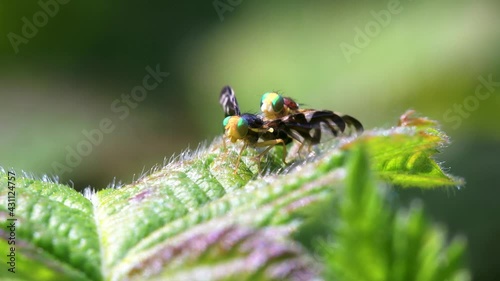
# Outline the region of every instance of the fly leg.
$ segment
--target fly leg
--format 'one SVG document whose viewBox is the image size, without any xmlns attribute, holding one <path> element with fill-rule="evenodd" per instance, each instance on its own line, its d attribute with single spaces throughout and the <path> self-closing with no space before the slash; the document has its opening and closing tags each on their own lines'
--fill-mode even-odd
<svg viewBox="0 0 500 281">
<path fill-rule="evenodd" d="M 261 157 L 267 153 L 270 149 L 279 144 L 283 145 L 283 151 L 282 160 L 285 165 L 289 165 L 286 161 L 286 157 L 287 153 L 285 141 L 281 139 L 276 139 L 274 140 L 269 140 L 261 142 L 254 144 L 255 147 L 267 147 L 265 150 L 256 157 L 256 161 L 258 162 L 259 171 L 260 173 L 260 161 Z"/>
<path fill-rule="evenodd" d="M 247 148 L 248 144 L 245 142 L 241 149 L 237 159 L 236 166 L 234 172 L 235 175 L 236 173 L 240 163 L 241 156 L 244 150 Z"/>
</svg>

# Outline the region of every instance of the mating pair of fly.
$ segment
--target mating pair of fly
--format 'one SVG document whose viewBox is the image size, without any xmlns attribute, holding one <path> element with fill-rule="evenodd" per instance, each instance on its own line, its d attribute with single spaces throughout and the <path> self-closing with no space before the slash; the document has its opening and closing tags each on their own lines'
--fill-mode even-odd
<svg viewBox="0 0 500 281">
<path fill-rule="evenodd" d="M 358 120 L 348 115 L 342 115 L 329 110 L 300 109 L 298 104 L 292 99 L 273 92 L 265 93 L 261 99 L 261 115 L 247 113 L 241 114 L 234 90 L 229 86 L 225 86 L 221 91 L 219 102 L 224 110 L 225 116 L 223 123 L 226 137 L 234 144 L 237 140 L 242 140 L 244 144 L 239 154 L 235 170 L 238 168 L 242 152 L 249 146 L 267 148 L 256 158 L 258 159 L 276 145 L 283 145 L 282 161 L 286 164 L 286 145 L 294 140 L 300 143 L 298 154 L 305 144 L 311 146 L 320 143 L 322 131 L 328 131 L 335 137 L 353 128 L 357 133 L 363 132 L 363 126 Z M 225 142 L 223 138 L 224 147 Z"/>
</svg>

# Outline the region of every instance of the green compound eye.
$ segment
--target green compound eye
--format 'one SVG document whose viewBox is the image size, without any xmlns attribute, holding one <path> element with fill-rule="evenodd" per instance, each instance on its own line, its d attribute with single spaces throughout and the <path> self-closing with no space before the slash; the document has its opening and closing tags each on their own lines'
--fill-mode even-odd
<svg viewBox="0 0 500 281">
<path fill-rule="evenodd" d="M 229 122 L 229 121 L 232 116 L 230 116 L 226 117 L 223 121 L 223 126 L 226 127 Z"/>
<path fill-rule="evenodd" d="M 261 99 L 261 110 L 264 112 L 271 112 L 271 110 L 275 113 L 281 112 L 283 110 L 284 106 L 284 100 L 282 96 L 274 92 L 270 92 L 263 94 L 263 95 Z"/>
<path fill-rule="evenodd" d="M 237 125 L 237 131 L 240 137 L 245 137 L 248 131 L 248 122 L 243 118 L 239 118 Z"/>
<path fill-rule="evenodd" d="M 263 94 L 261 98 L 260 106 L 262 107 L 263 104 L 269 95 L 270 94 L 272 94 L 268 92 L 268 93 Z"/>
<path fill-rule="evenodd" d="M 225 130 L 225 134 L 234 142 L 239 139 L 243 139 L 245 138 L 249 128 L 248 122 L 245 118 L 238 116 L 229 116 L 224 119 L 223 123 Z"/>
<path fill-rule="evenodd" d="M 272 101 L 272 106 L 274 111 L 277 112 L 281 112 L 283 110 L 284 104 L 284 100 L 282 96 L 277 94 L 275 95 Z"/>
</svg>

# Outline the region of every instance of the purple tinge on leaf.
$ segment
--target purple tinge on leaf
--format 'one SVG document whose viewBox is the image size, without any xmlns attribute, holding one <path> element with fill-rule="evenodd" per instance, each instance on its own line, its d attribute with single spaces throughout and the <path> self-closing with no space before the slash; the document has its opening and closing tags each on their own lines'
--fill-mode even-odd
<svg viewBox="0 0 500 281">
<path fill-rule="evenodd" d="M 147 255 L 131 268 L 127 274 L 129 279 L 138 280 L 144 278 L 161 276 L 171 280 L 216 280 L 236 278 L 240 280 L 247 280 L 263 278 L 267 280 L 312 280 L 318 277 L 318 269 L 311 257 L 307 255 L 304 249 L 286 236 L 290 233 L 278 227 L 270 227 L 262 229 L 257 229 L 236 225 L 228 225 L 210 223 L 200 225 L 184 234 L 168 239 L 147 253 Z"/>
</svg>

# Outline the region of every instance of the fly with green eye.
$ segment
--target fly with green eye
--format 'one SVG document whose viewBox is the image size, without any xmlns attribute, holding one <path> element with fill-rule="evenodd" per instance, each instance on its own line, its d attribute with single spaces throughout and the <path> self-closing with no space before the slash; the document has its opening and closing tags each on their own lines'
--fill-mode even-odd
<svg viewBox="0 0 500 281">
<path fill-rule="evenodd" d="M 238 167 L 242 153 L 248 146 L 255 147 L 267 147 L 262 153 L 257 156 L 258 160 L 273 147 L 279 144 L 283 145 L 283 161 L 286 165 L 286 144 L 291 142 L 291 138 L 285 133 L 267 125 L 261 116 L 247 113 L 241 114 L 237 100 L 233 89 L 229 86 L 225 86 L 221 91 L 220 97 L 219 101 L 225 113 L 225 118 L 223 122 L 224 130 L 224 135 L 233 143 L 239 140 L 242 140 L 244 144 L 239 153 L 236 165 L 235 173 Z M 225 145 L 225 139 L 223 139 L 224 147 Z"/>
<path fill-rule="evenodd" d="M 352 128 L 358 133 L 363 132 L 363 126 L 358 120 L 351 116 L 347 115 L 342 115 L 329 110 L 299 109 L 299 105 L 293 99 L 286 97 L 274 92 L 268 92 L 263 95 L 261 99 L 261 109 L 264 121 L 271 127 L 278 127 L 282 132 L 301 143 L 300 150 L 306 142 L 310 145 L 318 144 L 321 140 L 321 135 L 323 130 L 329 131 L 335 136 L 345 132 L 347 128 Z"/>
<path fill-rule="evenodd" d="M 284 117 L 285 116 L 299 112 L 299 105 L 292 99 L 288 97 L 284 97 L 276 92 L 269 92 L 262 95 L 260 106 L 263 116 L 264 120 L 272 120 Z"/>
</svg>

